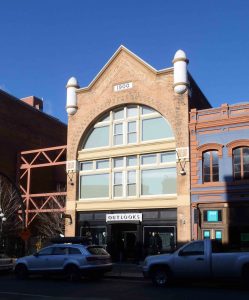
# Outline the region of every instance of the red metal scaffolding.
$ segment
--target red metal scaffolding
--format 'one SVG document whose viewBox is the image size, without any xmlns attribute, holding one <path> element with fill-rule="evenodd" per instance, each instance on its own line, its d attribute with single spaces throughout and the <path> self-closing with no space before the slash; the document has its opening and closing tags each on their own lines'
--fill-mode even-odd
<svg viewBox="0 0 249 300">
<path fill-rule="evenodd" d="M 54 192 L 44 193 L 32 193 L 32 186 L 31 182 L 32 178 L 32 171 L 36 170 L 39 168 L 43 168 L 63 166 L 63 175 L 66 183 L 66 146 L 56 146 L 58 147 L 53 147 L 35 150 L 25 151 L 21 152 L 20 157 L 20 171 L 19 180 L 20 188 L 25 208 L 25 224 L 27 228 L 39 214 L 44 213 L 65 212 L 65 201 L 66 193 L 65 188 L 63 191 L 59 190 Z M 41 187 L 42 189 L 42 182 Z"/>
</svg>

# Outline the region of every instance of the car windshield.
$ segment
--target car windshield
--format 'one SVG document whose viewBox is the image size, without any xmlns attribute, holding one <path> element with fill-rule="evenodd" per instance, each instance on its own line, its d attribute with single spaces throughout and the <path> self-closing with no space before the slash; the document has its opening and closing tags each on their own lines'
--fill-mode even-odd
<svg viewBox="0 0 249 300">
<path fill-rule="evenodd" d="M 87 249 L 91 254 L 96 255 L 108 255 L 107 251 L 102 247 L 96 246 L 90 246 L 88 247 L 87 248 Z"/>
</svg>

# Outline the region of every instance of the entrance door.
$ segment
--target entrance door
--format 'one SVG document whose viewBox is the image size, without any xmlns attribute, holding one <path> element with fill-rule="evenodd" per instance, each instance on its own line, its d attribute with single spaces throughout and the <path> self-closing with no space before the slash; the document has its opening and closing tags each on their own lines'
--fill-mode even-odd
<svg viewBox="0 0 249 300">
<path fill-rule="evenodd" d="M 126 223 L 119 224 L 121 223 L 117 224 L 112 224 L 111 227 L 111 245 L 110 250 L 113 260 L 120 261 L 129 261 L 134 260 L 137 254 L 136 251 L 136 245 L 138 237 L 137 226 L 136 224 Z"/>
<path fill-rule="evenodd" d="M 123 232 L 124 238 L 124 253 L 126 260 L 134 260 L 135 258 L 135 253 L 137 238 L 137 232 L 135 231 L 125 231 Z"/>
</svg>

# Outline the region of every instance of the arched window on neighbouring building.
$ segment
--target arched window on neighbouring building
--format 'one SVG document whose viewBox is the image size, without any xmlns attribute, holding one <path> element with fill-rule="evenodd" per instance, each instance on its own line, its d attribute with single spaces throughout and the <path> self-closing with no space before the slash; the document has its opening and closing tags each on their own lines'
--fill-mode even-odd
<svg viewBox="0 0 249 300">
<path fill-rule="evenodd" d="M 235 180 L 249 179 L 249 147 L 237 147 L 239 148 L 234 148 L 232 152 L 233 160 L 233 176 Z"/>
<path fill-rule="evenodd" d="M 211 151 L 207 151 L 203 152 L 202 156 L 203 176 L 203 181 L 204 183 L 209 182 L 215 182 L 219 181 L 219 162 L 218 151 L 214 150 L 209 150 Z"/>
</svg>

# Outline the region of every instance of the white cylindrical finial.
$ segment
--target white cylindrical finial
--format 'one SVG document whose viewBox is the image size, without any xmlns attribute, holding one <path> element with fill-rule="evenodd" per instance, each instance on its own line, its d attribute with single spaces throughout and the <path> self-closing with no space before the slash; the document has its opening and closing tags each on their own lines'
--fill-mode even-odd
<svg viewBox="0 0 249 300">
<path fill-rule="evenodd" d="M 77 103 L 76 89 L 79 88 L 77 80 L 75 77 L 71 77 L 68 81 L 66 86 L 67 90 L 67 101 L 66 108 L 68 115 L 73 115 L 76 113 L 78 108 Z"/>
<path fill-rule="evenodd" d="M 179 94 L 183 94 L 187 89 L 188 85 L 187 70 L 187 65 L 189 61 L 188 60 L 184 51 L 180 50 L 178 50 L 175 55 L 173 60 L 174 68 L 174 83 L 173 88 L 174 86 L 174 91 Z"/>
</svg>

